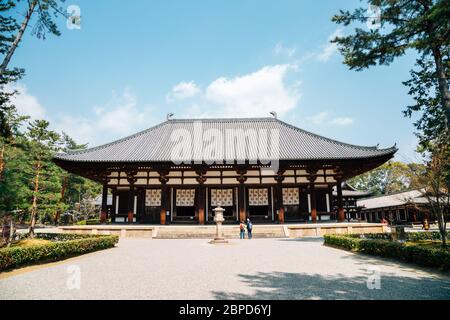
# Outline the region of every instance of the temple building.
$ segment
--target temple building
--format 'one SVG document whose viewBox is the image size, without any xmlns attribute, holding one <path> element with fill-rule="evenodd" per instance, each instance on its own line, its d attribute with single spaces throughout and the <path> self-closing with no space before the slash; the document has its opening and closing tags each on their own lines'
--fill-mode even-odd
<svg viewBox="0 0 450 320">
<path fill-rule="evenodd" d="M 347 144 L 311 133 L 274 118 L 224 119 L 169 119 L 165 122 L 133 135 L 98 147 L 58 154 L 54 158 L 55 163 L 69 172 L 97 181 L 103 185 L 101 220 L 111 219 L 115 223 L 137 223 L 152 224 L 189 223 L 204 224 L 213 222 L 213 208 L 220 206 L 224 207 L 226 222 L 233 223 L 249 218 L 257 223 L 314 222 L 333 219 L 345 221 L 343 186 L 345 180 L 375 168 L 392 158 L 397 150 L 395 146 L 384 149 Z M 107 195 L 112 194 L 112 207 L 108 210 Z"/>
<path fill-rule="evenodd" d="M 430 221 L 438 219 L 433 215 L 428 198 L 436 199 L 430 193 L 427 198 L 425 190 L 417 189 L 386 195 L 378 196 L 360 200 L 359 205 L 362 209 L 360 214 L 364 215 L 368 222 L 379 222 L 383 219 L 387 220 L 391 223 L 400 224 L 413 223 L 417 223 L 421 224 L 426 219 Z M 442 203 L 447 203 L 448 195 L 442 194 Z M 446 205 L 446 214 L 450 216 L 450 207 Z"/>
<path fill-rule="evenodd" d="M 368 191 L 364 191 L 358 190 L 354 187 L 346 182 L 342 182 L 342 190 L 343 206 L 345 213 L 345 218 L 349 221 L 355 220 L 359 221 L 363 220 L 366 221 L 366 217 L 363 212 L 362 213 L 363 208 L 360 204 L 360 200 L 371 196 L 372 192 Z M 333 189 L 333 202 L 335 209 L 337 206 L 337 185 Z"/>
</svg>

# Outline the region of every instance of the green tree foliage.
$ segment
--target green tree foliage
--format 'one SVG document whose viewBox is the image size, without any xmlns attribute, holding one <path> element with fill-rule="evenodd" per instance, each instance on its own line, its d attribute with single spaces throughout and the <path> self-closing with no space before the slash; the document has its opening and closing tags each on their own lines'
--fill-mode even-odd
<svg viewBox="0 0 450 320">
<path fill-rule="evenodd" d="M 353 34 L 343 37 L 338 37 L 332 41 L 336 43 L 344 57 L 344 62 L 350 69 L 361 70 L 374 65 L 388 65 L 411 49 L 419 53 L 426 63 L 431 63 L 434 70 L 433 74 L 439 93 L 440 104 L 446 117 L 447 126 L 450 121 L 450 97 L 448 76 L 448 61 L 450 50 L 450 0 L 367 0 L 368 5 L 375 6 L 380 9 L 380 17 L 371 17 L 368 13 L 366 8 L 359 8 L 352 12 L 342 10 L 332 18 L 335 23 L 346 25 L 362 23 L 370 25 L 371 22 L 379 23 L 379 28 L 356 27 Z"/>
<path fill-rule="evenodd" d="M 2 0 L 0 6 L 0 11 L 3 17 L 0 21 L 0 30 L 3 36 L 3 42 L 0 46 L 0 52 L 4 55 L 3 60 L 0 66 L 0 79 L 9 73 L 8 66 L 14 53 L 22 39 L 31 21 L 33 23 L 32 34 L 45 40 L 46 34 L 52 34 L 58 36 L 61 34 L 53 18 L 59 15 L 66 17 L 68 16 L 60 5 L 60 1 L 54 0 L 31 0 L 20 2 L 21 1 Z M 16 8 L 25 11 L 23 19 L 19 25 L 14 17 L 11 9 Z"/>
<path fill-rule="evenodd" d="M 9 64 L 27 29 L 31 27 L 31 34 L 44 40 L 47 34 L 60 35 L 55 18 L 62 15 L 67 18 L 67 14 L 60 5 L 65 0 L 0 0 L 0 54 L 2 58 L 0 68 L 0 215 L 14 215 L 21 223 L 31 218 L 32 228 L 36 222 L 58 222 L 61 212 L 78 208 L 80 203 L 99 195 L 100 189 L 98 184 L 83 178 L 69 174 L 54 164 L 51 160 L 54 152 L 86 148 L 86 145 L 77 145 L 75 141 L 63 133 L 61 142 L 57 133 L 49 130 L 49 122 L 41 120 L 30 123 L 27 129 L 23 130 L 28 117 L 18 115 L 15 107 L 11 103 L 11 97 L 18 93 L 5 90 L 5 86 L 18 80 L 24 75 L 24 70 L 16 67 L 9 69 Z"/>
<path fill-rule="evenodd" d="M 407 164 L 400 162 L 395 162 L 391 161 L 373 170 L 349 180 L 349 184 L 360 190 L 367 190 L 372 192 L 376 195 L 385 195 L 408 190 L 419 187 L 417 180 L 411 171 L 411 167 L 417 170 L 424 166 L 417 164 Z"/>
<path fill-rule="evenodd" d="M 56 132 L 49 130 L 49 122 L 44 120 L 36 120 L 30 123 L 27 134 L 28 138 L 27 148 L 27 152 L 30 156 L 30 166 L 31 170 L 30 174 L 33 178 L 32 185 L 31 219 L 29 233 L 32 238 L 34 235 L 34 228 L 36 223 L 38 211 L 38 204 L 41 205 L 41 208 L 44 215 L 48 214 L 48 203 L 51 202 L 55 203 L 56 199 L 52 186 L 54 186 L 52 175 L 51 160 L 52 152 L 56 151 L 56 145 L 60 137 Z"/>
<path fill-rule="evenodd" d="M 8 139 L 2 138 L 2 146 L 4 146 L 4 158 L 6 165 L 0 181 L 0 215 L 14 215 L 17 221 L 22 223 L 29 220 L 41 223 L 58 223 L 62 213 L 68 210 L 79 210 L 79 203 L 96 197 L 101 192 L 101 186 L 93 181 L 71 174 L 63 170 L 52 161 L 53 154 L 58 151 L 67 151 L 86 148 L 86 145 L 79 145 L 65 133 L 60 136 L 49 129 L 49 122 L 39 120 L 29 123 L 28 127 L 23 131 L 27 117 L 19 116 L 12 105 L 5 118 L 9 134 Z"/>
<path fill-rule="evenodd" d="M 60 175 L 59 173 L 61 189 L 60 190 L 60 206 L 57 208 L 54 220 L 56 225 L 59 221 L 63 210 L 69 209 L 73 211 L 80 211 L 80 204 L 87 200 L 93 200 L 101 191 L 101 186 L 97 183 L 77 175 L 72 174 L 60 169 Z M 83 149 L 87 148 L 87 144 L 78 144 L 69 136 L 63 131 L 61 140 L 62 146 L 62 151 L 66 152 Z M 90 212 L 89 214 L 94 214 L 94 212 Z"/>
<path fill-rule="evenodd" d="M 5 214 L 14 214 L 20 222 L 24 219 L 30 208 L 32 192 L 31 191 L 31 182 L 29 174 L 30 171 L 29 166 L 28 156 L 25 150 L 21 147 L 8 145 L 5 152 L 5 160 L 8 164 L 5 168 L 1 179 L 0 180 L 0 215 Z"/>
<path fill-rule="evenodd" d="M 0 178 L 2 174 L 5 164 L 4 159 L 6 150 L 5 143 L 13 137 L 11 118 L 11 113 L 15 109 L 10 104 L 10 99 L 17 92 L 9 92 L 3 89 L 5 85 L 16 81 L 23 75 L 24 69 L 15 68 L 11 70 L 7 69 L 6 68 L 0 77 L 0 148 Z M 14 41 L 14 35 L 19 28 L 19 26 L 11 14 L 16 5 L 14 1 L 0 1 L 0 55 L 5 55 Z"/>
<path fill-rule="evenodd" d="M 351 69 L 359 71 L 374 65 L 388 65 L 409 50 L 413 50 L 421 56 L 416 63 L 416 68 L 411 71 L 411 79 L 403 83 L 409 88 L 409 94 L 413 97 L 415 104 L 406 107 L 405 115 L 410 116 L 414 113 L 418 113 L 420 117 L 415 125 L 419 139 L 419 151 L 424 157 L 423 168 L 409 168 L 420 173 L 413 179 L 425 189 L 431 209 L 438 217 L 440 231 L 444 235 L 446 223 L 445 205 L 434 199 L 440 199 L 443 193 L 448 199 L 450 187 L 450 80 L 450 0 L 367 0 L 367 4 L 380 10 L 378 17 L 369 16 L 367 8 L 359 8 L 352 12 L 342 10 L 331 19 L 337 23 L 347 26 L 351 24 L 366 23 L 366 28 L 356 27 L 353 34 L 343 37 L 338 37 L 331 42 L 337 43 L 344 58 L 344 62 Z M 379 186 L 383 176 L 377 169 L 364 176 L 356 178 Z M 379 192 L 384 193 L 380 187 Z"/>
<path fill-rule="evenodd" d="M 441 103 L 440 92 L 438 88 L 436 73 L 433 63 L 430 59 L 424 56 L 422 59 L 418 59 L 416 65 L 416 69 L 411 71 L 411 79 L 403 83 L 409 88 L 409 94 L 414 100 L 414 104 L 408 106 L 404 114 L 410 118 L 415 113 L 420 113 L 420 118 L 415 122 L 416 134 L 419 139 L 420 151 L 429 151 L 435 141 L 440 140 L 442 136 L 446 135 L 448 130 L 445 113 Z M 450 79 L 450 59 L 447 58 L 444 62 L 447 78 Z"/>
<path fill-rule="evenodd" d="M 16 2 L 11 0 L 1 0 L 0 3 L 0 55 L 4 56 L 7 54 L 13 44 L 20 27 L 15 18 L 13 12 L 16 8 Z M 23 70 L 18 68 L 8 69 L 6 65 L 5 68 L 1 74 L 0 79 L 0 86 L 5 84 L 16 80 L 23 74 Z M 0 100 L 0 105 L 4 104 Z M 1 93 L 0 97 L 4 95 Z"/>
</svg>

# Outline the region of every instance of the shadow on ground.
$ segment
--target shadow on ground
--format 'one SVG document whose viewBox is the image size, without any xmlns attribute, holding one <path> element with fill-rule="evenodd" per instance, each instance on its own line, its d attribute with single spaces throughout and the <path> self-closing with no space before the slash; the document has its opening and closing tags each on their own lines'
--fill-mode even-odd
<svg viewBox="0 0 450 320">
<path fill-rule="evenodd" d="M 367 283 L 369 275 L 349 278 L 344 275 L 330 276 L 325 276 L 313 274 L 276 272 L 272 273 L 259 273 L 254 275 L 246 274 L 239 275 L 241 281 L 254 290 L 254 294 L 247 294 L 217 291 L 212 292 L 215 299 L 248 300 L 258 299 L 267 300 L 292 300 L 315 299 L 329 300 L 333 299 L 344 300 L 355 300 L 362 299 L 366 300 L 393 299 L 399 300 L 404 299 L 431 299 L 450 300 L 450 283 L 427 277 L 421 278 L 403 277 L 390 274 L 381 274 L 381 289 L 368 290 Z"/>
<path fill-rule="evenodd" d="M 314 243 L 315 242 L 319 242 L 323 243 L 324 241 L 323 237 L 306 237 L 302 238 L 289 238 L 279 239 L 276 241 L 293 242 L 310 242 Z"/>
</svg>

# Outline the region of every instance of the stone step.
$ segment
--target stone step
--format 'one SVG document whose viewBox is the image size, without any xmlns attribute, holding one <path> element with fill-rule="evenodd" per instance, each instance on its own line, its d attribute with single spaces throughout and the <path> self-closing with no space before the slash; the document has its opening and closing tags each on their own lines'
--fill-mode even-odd
<svg viewBox="0 0 450 320">
<path fill-rule="evenodd" d="M 173 228 L 167 227 L 163 227 L 158 230 L 155 239 L 210 239 L 214 237 L 216 231 L 214 226 L 202 227 L 177 227 Z M 283 226 L 256 226 L 253 231 L 253 238 L 286 238 Z M 235 239 L 239 238 L 239 227 L 233 227 L 223 226 L 223 233 L 226 238 Z"/>
</svg>

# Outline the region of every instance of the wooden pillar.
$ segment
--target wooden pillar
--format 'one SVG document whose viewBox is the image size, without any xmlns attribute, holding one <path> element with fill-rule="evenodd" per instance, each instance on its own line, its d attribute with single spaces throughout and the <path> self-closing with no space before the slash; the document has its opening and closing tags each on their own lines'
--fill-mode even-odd
<svg viewBox="0 0 450 320">
<path fill-rule="evenodd" d="M 342 187 L 342 182 L 339 178 L 339 180 L 337 180 L 337 203 L 338 217 L 338 221 L 340 222 L 344 222 L 345 220 L 345 212 L 343 206 Z"/>
<path fill-rule="evenodd" d="M 102 197 L 101 212 L 100 219 L 101 223 L 105 223 L 107 220 L 107 202 L 108 190 L 107 185 L 105 182 L 103 185 L 102 193 Z"/>
<path fill-rule="evenodd" d="M 248 172 L 244 169 L 238 169 L 237 172 L 240 176 L 236 179 L 239 183 L 238 192 L 238 200 L 239 220 L 241 221 L 245 221 L 247 217 L 246 211 L 245 208 L 245 186 L 244 184 L 247 179 L 248 178 L 244 175 Z"/>
<path fill-rule="evenodd" d="M 244 221 L 246 220 L 245 201 L 245 189 L 244 184 L 243 182 L 239 184 L 238 191 L 238 203 L 239 215 L 239 219 L 240 221 Z"/>
<path fill-rule="evenodd" d="M 315 189 L 314 182 L 310 182 L 309 189 L 310 189 L 310 193 L 311 211 L 311 219 L 313 223 L 317 223 L 317 208 L 316 193 Z"/>
<path fill-rule="evenodd" d="M 417 218 L 416 211 L 413 207 L 412 212 L 412 222 L 415 223 L 417 222 Z M 411 208 L 408 208 L 408 214 L 410 209 Z"/>
<path fill-rule="evenodd" d="M 161 189 L 161 203 L 160 220 L 160 224 L 162 225 L 166 225 L 167 223 L 166 216 L 169 205 L 170 197 L 170 193 L 169 195 L 170 190 L 165 182 L 164 184 L 163 182 Z"/>
<path fill-rule="evenodd" d="M 113 189 L 112 192 L 112 203 L 111 218 L 111 222 L 115 222 L 116 211 L 117 201 L 117 193 L 116 189 Z"/>
<path fill-rule="evenodd" d="M 196 179 L 199 184 L 199 186 L 197 189 L 198 194 L 197 197 L 197 212 L 198 222 L 201 226 L 205 224 L 205 218 L 206 196 L 206 190 L 205 185 L 204 185 L 207 180 L 206 176 L 207 172 L 206 168 L 204 167 L 197 169 L 196 171 L 197 175 Z"/>
<path fill-rule="evenodd" d="M 134 213 L 134 184 L 131 184 L 129 189 L 128 196 L 128 223 L 131 224 L 133 223 Z"/>
<path fill-rule="evenodd" d="M 281 182 L 277 182 L 279 183 L 276 186 L 276 190 L 275 195 L 276 193 L 276 199 L 275 203 L 276 205 L 276 209 L 278 212 L 278 221 L 280 224 L 284 224 L 285 220 L 284 219 L 284 213 L 285 215 L 283 201 L 282 186 Z"/>
<path fill-rule="evenodd" d="M 202 182 L 198 188 L 198 192 L 199 192 L 197 199 L 198 203 L 197 202 L 198 214 L 198 221 L 200 225 L 204 225 L 205 223 L 205 204 L 206 196 L 205 198 L 206 189 L 203 183 Z"/>
<path fill-rule="evenodd" d="M 317 223 L 317 204 L 315 186 L 314 184 L 317 178 L 317 168 L 308 168 L 307 171 L 309 175 L 307 178 L 309 182 L 309 189 L 310 201 L 311 219 L 312 223 Z"/>
<path fill-rule="evenodd" d="M 276 181 L 277 181 L 276 190 L 275 195 L 276 193 L 276 199 L 275 203 L 276 205 L 276 209 L 278 213 L 278 221 L 280 224 L 284 224 L 285 220 L 285 215 L 283 201 L 282 187 L 282 183 L 285 179 L 284 175 L 285 171 L 284 169 L 280 169 L 277 174 Z"/>
<path fill-rule="evenodd" d="M 162 225 L 166 225 L 167 223 L 166 218 L 167 210 L 169 210 L 170 206 L 170 188 L 166 185 L 169 180 L 168 176 L 169 172 L 168 168 L 158 171 L 159 175 L 160 175 L 159 180 L 161 184 L 161 201 L 160 220 L 160 224 Z"/>
</svg>

